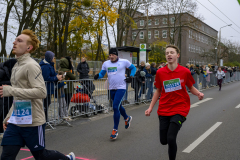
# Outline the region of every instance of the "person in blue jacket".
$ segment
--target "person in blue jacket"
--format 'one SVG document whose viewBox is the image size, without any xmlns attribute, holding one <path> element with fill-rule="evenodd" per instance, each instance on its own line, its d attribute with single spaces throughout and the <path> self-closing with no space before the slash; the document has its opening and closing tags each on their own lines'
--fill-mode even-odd
<svg viewBox="0 0 240 160">
<path fill-rule="evenodd" d="M 44 108 L 46 120 L 48 123 L 48 108 L 51 103 L 51 97 L 53 93 L 54 95 L 54 87 L 55 83 L 59 80 L 60 82 L 62 79 L 62 75 L 58 75 L 55 71 L 54 66 L 54 61 L 55 55 L 54 53 L 50 51 L 46 51 L 45 55 L 45 59 L 44 59 L 38 64 L 41 66 L 42 72 L 43 77 L 46 85 L 47 91 L 47 96 L 44 100 Z"/>
<path fill-rule="evenodd" d="M 132 116 L 128 116 L 124 108 L 121 104 L 121 103 L 124 98 L 124 97 L 126 90 L 126 83 L 131 83 L 136 71 L 136 67 L 127 60 L 118 58 L 118 52 L 117 48 L 111 48 L 109 51 L 109 56 L 110 60 L 104 62 L 102 66 L 102 70 L 97 74 L 94 77 L 95 80 L 102 78 L 103 78 L 106 73 L 108 74 L 108 78 L 110 94 L 111 98 L 113 102 L 113 107 L 114 113 L 113 117 L 114 121 L 114 125 L 112 133 L 110 137 L 112 139 L 116 139 L 118 135 L 118 127 L 120 119 L 120 115 L 122 115 L 125 121 L 125 129 L 129 129 L 132 118 Z M 125 71 L 128 67 L 131 71 L 130 77 L 125 77 Z"/>
</svg>

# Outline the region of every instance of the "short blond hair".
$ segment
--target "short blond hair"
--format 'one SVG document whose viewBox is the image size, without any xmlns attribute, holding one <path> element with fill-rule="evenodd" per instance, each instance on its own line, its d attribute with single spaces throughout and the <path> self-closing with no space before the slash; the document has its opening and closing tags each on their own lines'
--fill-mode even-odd
<svg viewBox="0 0 240 160">
<path fill-rule="evenodd" d="M 31 40 L 28 41 L 29 44 L 33 46 L 32 50 L 29 52 L 32 53 L 39 48 L 40 41 L 39 41 L 37 37 L 32 30 L 26 29 L 22 31 L 21 34 L 28 35 L 29 36 Z"/>
<path fill-rule="evenodd" d="M 140 64 L 144 65 L 145 67 L 145 62 L 143 61 L 142 60 Z"/>
<path fill-rule="evenodd" d="M 178 54 L 180 54 L 180 50 L 177 46 L 169 44 L 169 45 L 166 46 L 166 50 L 168 48 L 174 48 Z"/>
</svg>

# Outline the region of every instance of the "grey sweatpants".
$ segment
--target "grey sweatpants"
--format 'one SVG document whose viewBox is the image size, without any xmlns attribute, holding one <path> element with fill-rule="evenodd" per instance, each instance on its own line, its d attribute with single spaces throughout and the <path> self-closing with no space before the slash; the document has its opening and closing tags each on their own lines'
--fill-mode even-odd
<svg viewBox="0 0 240 160">
<path fill-rule="evenodd" d="M 67 105 L 65 99 L 65 97 L 61 97 L 63 98 L 58 98 L 59 108 L 59 115 L 61 119 L 65 117 L 68 117 Z"/>
</svg>

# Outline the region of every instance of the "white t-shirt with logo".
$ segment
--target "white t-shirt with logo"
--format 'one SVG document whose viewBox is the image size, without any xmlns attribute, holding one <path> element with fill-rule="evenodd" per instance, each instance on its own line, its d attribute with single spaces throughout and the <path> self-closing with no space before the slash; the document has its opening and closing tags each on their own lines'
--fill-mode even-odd
<svg viewBox="0 0 240 160">
<path fill-rule="evenodd" d="M 119 59 L 117 62 L 113 63 L 109 60 L 103 63 L 102 68 L 102 70 L 105 70 L 107 72 L 108 76 L 109 88 L 110 90 L 117 89 L 126 89 L 126 85 L 125 78 L 126 80 L 125 74 L 125 70 L 131 66 L 131 64 L 128 60 L 124 59 Z"/>
</svg>

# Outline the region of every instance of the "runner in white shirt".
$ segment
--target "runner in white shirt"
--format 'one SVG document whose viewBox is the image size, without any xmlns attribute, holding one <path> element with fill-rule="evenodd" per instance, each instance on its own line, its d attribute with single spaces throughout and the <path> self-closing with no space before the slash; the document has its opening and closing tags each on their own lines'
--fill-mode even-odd
<svg viewBox="0 0 240 160">
<path fill-rule="evenodd" d="M 118 56 L 118 52 L 116 48 L 111 48 L 109 51 L 109 56 L 110 60 L 104 62 L 102 66 L 102 69 L 100 73 L 95 75 L 94 77 L 95 81 L 97 79 L 103 78 L 106 73 L 108 74 L 109 87 L 110 93 L 111 98 L 113 102 L 113 106 L 114 114 L 113 116 L 114 120 L 114 127 L 112 133 L 110 137 L 112 139 L 116 139 L 118 135 L 118 127 L 120 119 L 120 115 L 124 116 L 125 122 L 125 127 L 127 130 L 130 126 L 130 122 L 131 124 L 132 117 L 127 115 L 125 110 L 121 104 L 122 101 L 126 92 L 126 83 L 131 83 L 133 77 L 136 71 L 136 67 L 127 60 L 125 59 L 119 59 Z M 125 78 L 125 71 L 128 67 L 131 71 L 130 77 Z"/>
</svg>

